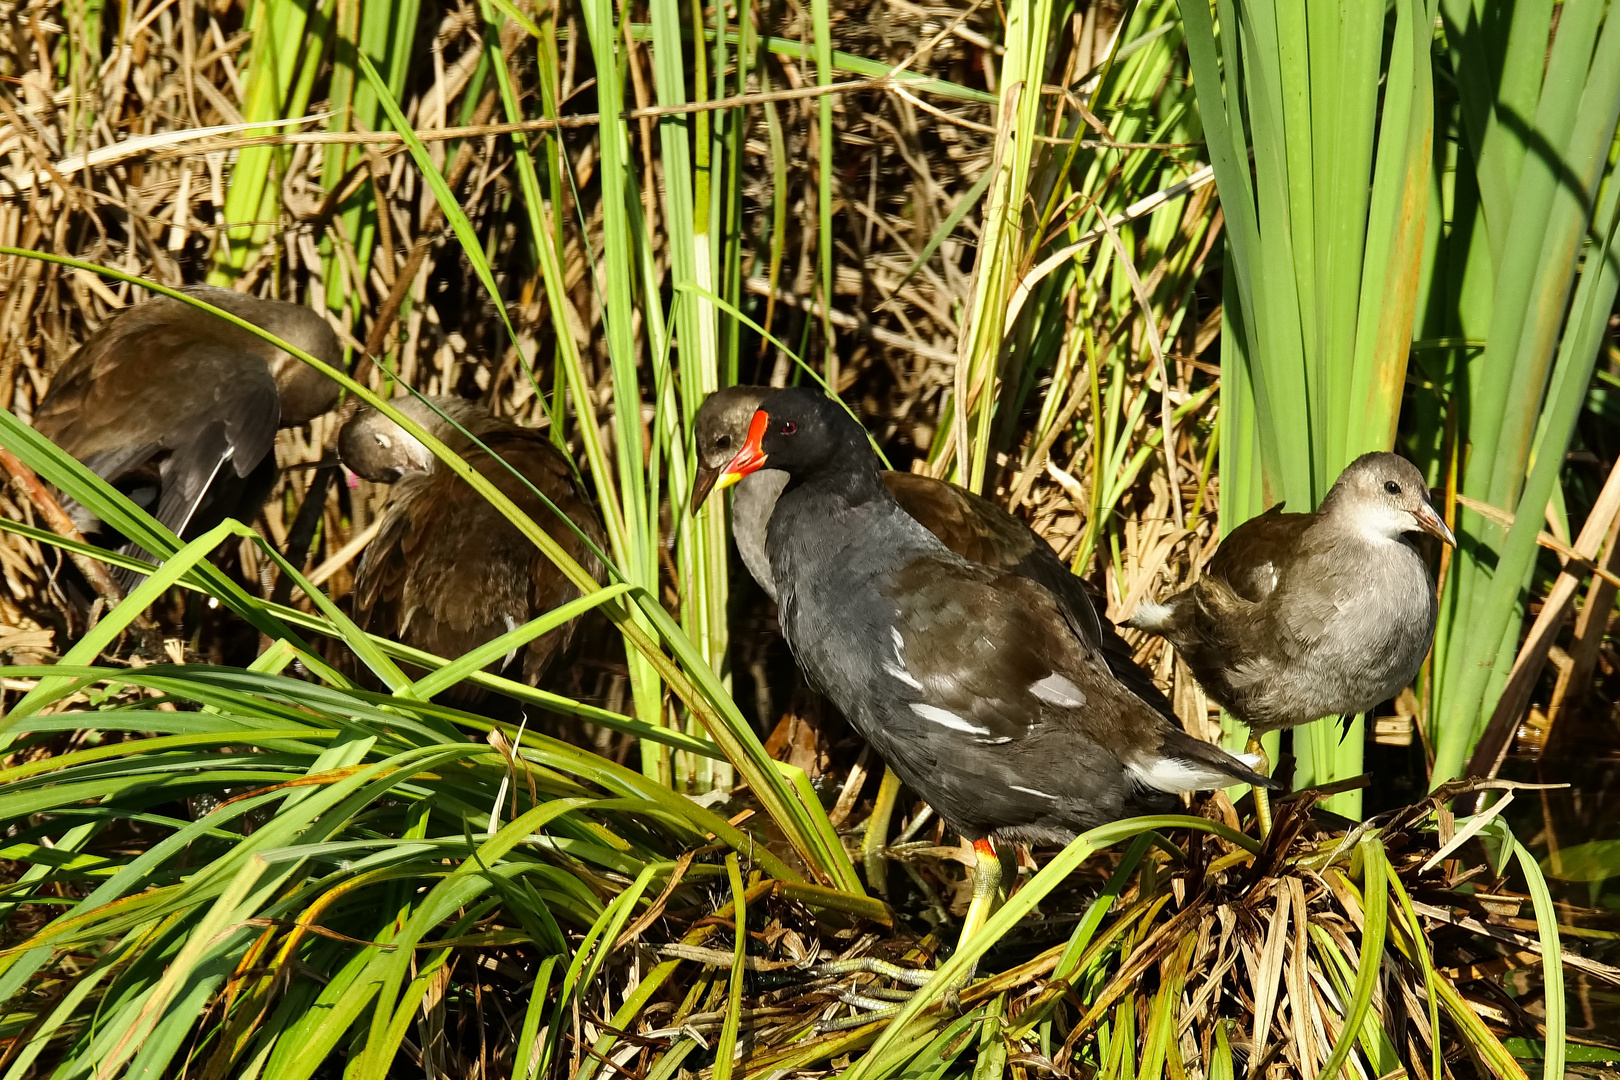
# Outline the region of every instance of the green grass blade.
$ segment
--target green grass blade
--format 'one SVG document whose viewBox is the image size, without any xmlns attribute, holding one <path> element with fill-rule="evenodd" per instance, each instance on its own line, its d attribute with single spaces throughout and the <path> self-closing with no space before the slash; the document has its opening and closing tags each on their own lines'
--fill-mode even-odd
<svg viewBox="0 0 1620 1080">
<path fill-rule="evenodd" d="M 1525 878 L 1534 909 L 1542 957 L 1542 977 L 1544 1000 L 1544 1020 L 1546 1031 L 1543 1071 L 1546 1080 L 1557 1080 L 1565 1075 L 1567 1039 L 1567 1018 L 1561 942 L 1557 910 L 1537 860 L 1525 846 L 1514 839 L 1513 848 Z"/>
<path fill-rule="evenodd" d="M 1384 858 L 1370 851 L 1373 846 L 1382 846 L 1377 836 L 1367 836 L 1361 841 L 1364 872 L 1363 895 L 1364 909 L 1361 944 L 1354 988 L 1340 1033 L 1320 1074 L 1324 1077 L 1335 1077 L 1348 1058 L 1367 1018 L 1380 974 L 1388 923 L 1388 887 L 1385 871 L 1388 864 Z"/>
<path fill-rule="evenodd" d="M 505 328 L 513 348 L 519 350 L 520 361 L 532 381 L 532 372 L 518 345 L 519 338 L 509 319 L 505 305 L 487 260 L 483 255 L 483 247 L 471 223 L 426 149 L 400 108 L 388 85 L 362 49 L 355 58 L 394 130 L 401 137 L 461 244 L 463 251 L 486 290 Z"/>
<path fill-rule="evenodd" d="M 735 930 L 734 958 L 729 978 L 730 987 L 722 1029 L 717 1045 L 712 1080 L 730 1080 L 736 1051 L 745 989 L 744 982 L 748 940 L 746 899 L 737 854 L 731 853 L 726 856 L 726 869 L 733 897 L 732 919 Z"/>
<path fill-rule="evenodd" d="M 600 605 L 628 593 L 632 587 L 626 583 L 619 583 L 569 602 L 472 650 L 400 691 L 403 696 L 425 700 L 454 685 L 472 673 L 523 647 L 542 635 Z"/>
<path fill-rule="evenodd" d="M 1099 850 L 1147 831 L 1183 827 L 1209 832 L 1251 851 L 1257 851 L 1257 841 L 1215 822 L 1178 815 L 1138 817 L 1105 825 L 1081 834 L 1002 906 L 977 935 L 963 944 L 938 971 L 928 985 L 913 994 L 899 1014 L 890 1022 L 868 1052 L 845 1075 L 845 1080 L 863 1080 L 870 1075 L 884 1073 L 893 1063 L 891 1050 L 923 1010 L 937 1001 L 970 972 L 976 962 L 1070 874 Z"/>
</svg>

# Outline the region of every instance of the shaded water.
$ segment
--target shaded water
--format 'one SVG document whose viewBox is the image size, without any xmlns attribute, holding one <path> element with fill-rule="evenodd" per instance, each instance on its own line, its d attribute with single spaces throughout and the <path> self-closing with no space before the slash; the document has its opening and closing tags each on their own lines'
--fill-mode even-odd
<svg viewBox="0 0 1620 1080">
<path fill-rule="evenodd" d="M 1520 792 L 1505 814 L 1516 835 L 1538 856 L 1574 948 L 1589 958 L 1620 967 L 1620 708 L 1595 700 L 1591 708 L 1566 715 L 1552 730 L 1541 754 L 1519 752 L 1509 757 L 1501 772 L 1502 778 L 1530 783 L 1569 784 L 1564 789 Z M 1569 971 L 1565 977 L 1570 1034 L 1614 1044 L 1620 1041 L 1620 988 Z M 1539 978 L 1538 973 L 1524 973 L 1524 986 Z"/>
</svg>

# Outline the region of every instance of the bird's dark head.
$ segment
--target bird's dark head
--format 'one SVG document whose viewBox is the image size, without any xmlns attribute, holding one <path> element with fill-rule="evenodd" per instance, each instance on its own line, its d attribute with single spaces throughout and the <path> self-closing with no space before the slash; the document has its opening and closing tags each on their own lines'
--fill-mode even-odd
<svg viewBox="0 0 1620 1080">
<path fill-rule="evenodd" d="M 776 393 L 776 389 L 768 386 L 734 386 L 713 393 L 706 399 L 695 417 L 694 428 L 697 469 L 691 509 L 695 514 L 712 490 L 727 466 L 736 455 L 747 439 L 753 416 L 765 399 Z"/>
<path fill-rule="evenodd" d="M 1416 531 L 1428 532 L 1449 545 L 1455 545 L 1455 537 L 1433 508 L 1428 487 L 1418 469 L 1409 461 L 1393 453 L 1375 452 L 1362 455 L 1345 469 L 1324 501 L 1322 511 L 1361 533 L 1391 539 Z"/>
<path fill-rule="evenodd" d="M 751 418 L 743 446 L 724 467 L 715 489 L 727 487 L 762 467 L 785 471 L 795 482 L 826 474 L 844 474 L 861 481 L 868 478 L 881 490 L 876 456 L 870 449 L 864 428 L 840 405 L 814 389 L 788 388 L 769 395 Z"/>
</svg>

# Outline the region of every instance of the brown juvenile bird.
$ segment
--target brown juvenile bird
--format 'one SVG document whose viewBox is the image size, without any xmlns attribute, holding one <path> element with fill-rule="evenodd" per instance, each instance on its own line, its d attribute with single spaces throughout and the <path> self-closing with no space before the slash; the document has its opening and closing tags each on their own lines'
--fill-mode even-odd
<svg viewBox="0 0 1620 1080">
<path fill-rule="evenodd" d="M 338 385 L 286 352 L 220 318 L 163 295 L 121 311 L 92 334 L 55 374 L 48 392 L 33 415 L 34 427 L 185 539 L 193 538 L 230 516 L 252 520 L 277 476 L 273 450 L 276 428 L 302 425 L 334 406 Z M 257 325 L 331 365 L 339 363 L 342 353 L 335 333 L 317 312 L 297 304 L 259 299 L 211 286 L 193 286 L 184 291 Z M 64 499 L 64 507 L 83 533 L 103 532 L 102 522 L 78 503 Z M 127 585 L 139 575 L 119 574 Z"/>
<path fill-rule="evenodd" d="M 1362 714 L 1394 696 L 1414 678 L 1431 646 L 1437 615 L 1435 588 L 1426 561 L 1408 537 L 1419 530 L 1454 545 L 1455 537 L 1433 509 L 1426 484 L 1415 466 L 1393 453 L 1365 453 L 1346 468 L 1314 514 L 1282 513 L 1278 507 L 1236 528 L 1222 543 L 1199 582 L 1163 603 L 1141 604 L 1128 625 L 1164 635 L 1213 698 L 1257 732 L 1297 726 L 1328 716 Z"/>
<path fill-rule="evenodd" d="M 1114 675 L 1141 699 L 1166 716 L 1174 718 L 1172 706 L 1145 671 L 1134 663 L 1131 650 L 1112 624 L 1101 618 L 1080 579 L 1071 573 L 1046 541 L 998 504 L 946 481 L 911 473 L 883 471 L 881 481 L 901 508 L 950 549 L 967 560 L 1021 576 L 1046 588 L 1091 645 L 1099 647 Z M 772 387 L 736 386 L 711 394 L 694 418 L 698 467 L 694 505 L 700 504 L 746 440 L 752 418 L 763 401 L 776 391 Z M 766 550 L 767 526 L 789 474 L 769 467 L 751 473 L 735 484 L 732 511 L 733 535 L 742 561 L 763 590 L 775 600 L 777 591 Z"/>
<path fill-rule="evenodd" d="M 1165 602 L 1141 604 L 1127 624 L 1165 636 L 1213 699 L 1251 728 L 1250 750 L 1260 751 L 1259 734 L 1332 716 L 1353 716 L 1368 712 L 1412 682 L 1431 646 L 1437 617 L 1436 591 L 1426 561 L 1408 537 L 1419 530 L 1455 545 L 1454 535 L 1434 511 L 1423 475 L 1410 462 L 1390 452 L 1364 453 L 1343 471 L 1315 514 L 1283 513 L 1278 506 L 1240 526 L 1224 539 L 1199 581 Z M 1256 806 L 1262 831 L 1268 831 L 1270 815 L 1264 792 L 1256 789 Z"/>
<path fill-rule="evenodd" d="M 377 534 L 364 552 L 354 586 L 354 618 L 360 628 L 450 660 L 580 596 L 580 590 L 504 516 L 404 430 L 372 408 L 363 408 L 344 426 L 338 441 L 343 464 L 364 478 L 394 485 Z M 607 544 L 594 508 L 575 482 L 569 462 L 544 433 L 495 418 L 473 402 L 453 397 L 426 398 L 484 445 L 481 449 L 421 399 L 401 397 L 392 404 L 457 452 L 548 533 L 596 580 L 602 581 L 603 565 L 579 532 L 600 550 Z M 486 669 L 534 685 L 567 647 L 575 630 L 576 619 L 545 634 Z M 451 703 L 471 706 L 486 697 L 482 689 L 464 683 L 443 695 Z M 530 483 L 578 528 L 579 534 L 530 490 Z"/>
</svg>

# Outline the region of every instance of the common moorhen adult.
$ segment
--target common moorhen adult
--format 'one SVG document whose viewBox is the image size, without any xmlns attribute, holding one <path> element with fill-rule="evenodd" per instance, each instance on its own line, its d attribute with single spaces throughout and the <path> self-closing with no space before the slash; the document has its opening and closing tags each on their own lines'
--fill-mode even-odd
<svg viewBox="0 0 1620 1080">
<path fill-rule="evenodd" d="M 1025 577 L 961 558 L 904 511 L 887 489 L 861 426 L 835 403 L 811 389 L 789 388 L 769 396 L 753 416 L 746 440 L 715 484 L 720 488 L 768 466 L 788 475 L 766 529 L 766 545 L 784 635 L 811 683 L 829 697 L 907 783 L 975 847 L 974 899 L 962 935 L 972 936 L 988 912 L 1000 874 L 990 838 L 1058 842 L 1111 820 L 1173 807 L 1175 794 L 1237 783 L 1267 784 L 1240 760 L 1181 731 L 1116 680 L 1096 649 L 1051 592 Z"/>
<path fill-rule="evenodd" d="M 1408 537 L 1419 530 L 1454 545 L 1455 537 L 1432 507 L 1428 488 L 1416 466 L 1394 453 L 1374 452 L 1357 457 L 1341 474 L 1315 513 L 1282 513 L 1279 506 L 1237 528 L 1223 540 L 1200 580 L 1163 603 L 1143 603 L 1128 624 L 1166 637 L 1211 697 L 1258 733 L 1307 723 L 1328 716 L 1362 714 L 1395 695 L 1414 678 L 1431 646 L 1437 615 L 1436 590 L 1425 559 Z"/>
<path fill-rule="evenodd" d="M 1008 571 L 1040 584 L 1055 596 L 1065 613 L 1092 645 L 1100 647 L 1112 672 L 1139 697 L 1173 720 L 1173 707 L 1145 670 L 1135 663 L 1131 649 L 1110 621 L 1102 619 L 1081 580 L 1068 570 L 1051 546 L 1028 526 L 994 502 L 947 481 L 916 474 L 885 470 L 880 475 L 885 486 L 902 509 L 951 550 L 969 561 Z M 694 424 L 698 463 L 693 511 L 702 505 L 713 486 L 746 439 L 751 419 L 763 401 L 777 391 L 773 387 L 733 386 L 710 395 L 698 411 Z M 732 506 L 732 531 L 739 555 L 754 579 L 774 601 L 778 596 L 765 549 L 767 525 L 788 475 L 766 466 L 735 482 Z"/>
<path fill-rule="evenodd" d="M 580 596 L 579 589 L 504 516 L 401 427 L 374 409 L 362 408 L 345 426 L 339 435 L 339 454 L 346 466 L 368 480 L 394 484 L 377 533 L 363 555 L 354 585 L 354 620 L 363 629 L 450 660 Z M 581 533 L 600 549 L 607 544 L 594 508 L 576 483 L 569 462 L 544 433 L 495 418 L 472 401 L 453 397 L 397 398 L 393 405 L 457 452 L 547 532 L 599 582 L 604 567 Z M 543 635 L 489 667 L 533 686 L 571 642 L 577 619 Z M 463 706 L 477 705 L 487 695 L 468 682 L 445 692 L 444 701 Z M 530 483 L 578 528 L 577 532 L 529 488 Z"/>
<path fill-rule="evenodd" d="M 339 386 L 287 352 L 218 317 L 171 298 L 160 295 L 116 314 L 93 333 L 56 373 L 32 420 L 35 428 L 148 511 L 182 538 L 190 539 L 230 516 L 251 518 L 268 495 L 277 473 L 273 450 L 276 428 L 302 425 L 334 406 Z M 340 362 L 341 350 L 335 333 L 317 311 L 296 304 L 258 298 L 199 284 L 183 291 L 257 325 L 331 365 Z M 103 532 L 100 520 L 78 503 L 64 499 L 64 507 L 83 533 Z M 126 587 L 140 576 L 119 573 Z"/>
</svg>

